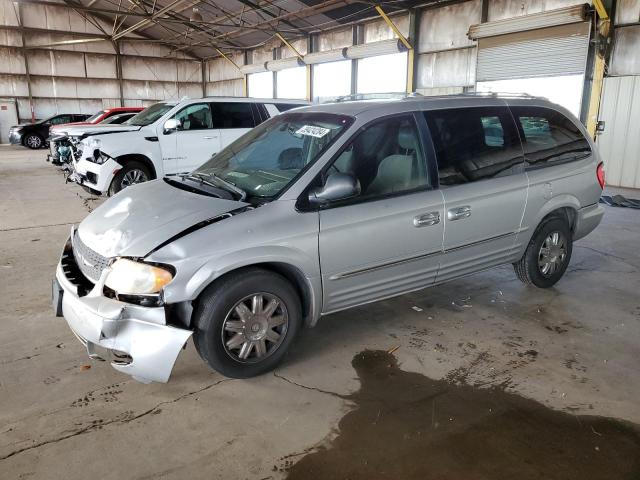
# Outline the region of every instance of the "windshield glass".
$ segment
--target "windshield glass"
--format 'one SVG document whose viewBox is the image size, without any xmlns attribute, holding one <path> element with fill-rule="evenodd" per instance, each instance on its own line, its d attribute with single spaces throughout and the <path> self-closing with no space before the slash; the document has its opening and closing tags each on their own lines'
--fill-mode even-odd
<svg viewBox="0 0 640 480">
<path fill-rule="evenodd" d="M 104 114 L 105 112 L 106 111 L 102 110 L 89 117 L 85 120 L 86 122 L 90 123 L 94 121 Z"/>
<path fill-rule="evenodd" d="M 156 121 L 176 105 L 164 103 L 157 103 L 147 108 L 141 112 L 137 114 L 128 121 L 129 125 L 141 126 L 145 126 L 150 124 Z"/>
<path fill-rule="evenodd" d="M 307 166 L 313 163 L 342 133 L 353 121 L 352 117 L 330 114 L 300 112 L 279 115 L 255 128 L 222 150 L 194 172 L 194 174 L 214 175 L 227 182 L 243 190 L 248 196 L 265 197 L 273 197 L 281 191 Z"/>
</svg>

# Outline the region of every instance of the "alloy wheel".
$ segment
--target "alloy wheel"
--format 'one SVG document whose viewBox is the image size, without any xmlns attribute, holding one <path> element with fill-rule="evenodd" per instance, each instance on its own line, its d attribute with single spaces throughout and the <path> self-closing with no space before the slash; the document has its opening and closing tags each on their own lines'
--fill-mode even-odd
<svg viewBox="0 0 640 480">
<path fill-rule="evenodd" d="M 553 231 L 547 236 L 541 245 L 538 256 L 538 266 L 541 273 L 545 276 L 551 276 L 561 268 L 567 256 L 567 249 L 566 240 L 563 234 L 557 231 Z"/>
<path fill-rule="evenodd" d="M 275 352 L 283 342 L 288 328 L 289 318 L 286 306 L 280 298 L 272 294 L 264 293 L 255 293 L 244 298 L 235 304 L 227 314 L 222 327 L 222 340 L 225 351 L 233 359 L 242 363 L 256 363 L 263 360 Z"/>
<path fill-rule="evenodd" d="M 41 147 L 42 143 L 42 140 L 36 135 L 31 135 L 26 138 L 26 140 L 27 146 L 33 149 L 37 149 Z"/>
<path fill-rule="evenodd" d="M 123 189 L 129 186 L 136 184 L 145 182 L 148 180 L 147 176 L 145 172 L 139 169 L 133 169 L 126 172 L 121 181 L 121 186 Z"/>
</svg>

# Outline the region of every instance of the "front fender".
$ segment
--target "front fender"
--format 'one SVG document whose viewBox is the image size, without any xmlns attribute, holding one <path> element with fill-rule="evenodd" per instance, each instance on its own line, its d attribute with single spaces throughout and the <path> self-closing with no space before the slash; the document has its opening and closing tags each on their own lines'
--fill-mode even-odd
<svg viewBox="0 0 640 480">
<path fill-rule="evenodd" d="M 320 316 L 322 300 L 322 289 L 318 258 L 298 249 L 284 246 L 257 246 L 232 252 L 225 255 L 208 260 L 194 271 L 181 275 L 182 269 L 177 265 L 177 277 L 164 290 L 164 302 L 171 303 L 194 300 L 213 282 L 226 274 L 244 267 L 259 266 L 263 264 L 280 264 L 296 270 L 300 278 L 304 279 L 305 289 L 309 295 L 308 302 L 309 310 L 306 321 L 308 325 L 313 326 Z"/>
</svg>

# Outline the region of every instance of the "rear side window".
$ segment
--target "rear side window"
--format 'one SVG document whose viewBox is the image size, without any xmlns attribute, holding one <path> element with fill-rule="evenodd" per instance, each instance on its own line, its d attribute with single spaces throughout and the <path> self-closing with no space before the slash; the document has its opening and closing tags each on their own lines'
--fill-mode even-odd
<svg viewBox="0 0 640 480">
<path fill-rule="evenodd" d="M 437 110 L 425 112 L 425 116 L 436 152 L 440 185 L 443 187 L 462 184 L 494 177 L 523 172 L 523 156 L 517 130 L 507 107 L 481 107 L 474 108 Z"/>
<path fill-rule="evenodd" d="M 590 155 L 591 151 L 589 143 L 575 124 L 561 113 L 551 109 L 540 107 L 511 107 L 519 129 L 526 160 L 528 166 L 539 167 L 555 163 L 562 163 L 580 159 Z"/>
<path fill-rule="evenodd" d="M 250 103 L 236 102 L 211 103 L 213 114 L 213 128 L 220 129 L 249 128 L 255 127 L 257 123 L 254 119 L 253 111 Z"/>
</svg>

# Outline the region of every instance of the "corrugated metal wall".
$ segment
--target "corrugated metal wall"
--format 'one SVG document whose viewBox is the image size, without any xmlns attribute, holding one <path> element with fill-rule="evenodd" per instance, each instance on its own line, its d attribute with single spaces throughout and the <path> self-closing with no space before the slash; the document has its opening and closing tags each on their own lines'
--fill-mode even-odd
<svg viewBox="0 0 640 480">
<path fill-rule="evenodd" d="M 605 122 L 605 131 L 597 137 L 597 144 L 605 163 L 607 185 L 631 188 L 640 188 L 640 17 L 640 0 L 618 0 L 615 19 L 614 45 L 604 86 L 600 110 L 599 119 Z"/>
<path fill-rule="evenodd" d="M 197 97 L 203 95 L 201 63 L 180 53 L 176 54 L 159 45 L 125 40 L 120 42 L 122 65 L 122 81 L 117 78 L 116 53 L 111 43 L 106 41 L 61 45 L 45 47 L 51 43 L 104 34 L 98 28 L 73 11 L 65 8 L 0 0 L 0 97 L 16 98 L 20 119 L 30 120 L 29 87 L 27 80 L 27 66 L 30 76 L 30 84 L 36 118 L 43 118 L 57 113 L 68 112 L 93 113 L 102 108 L 121 105 L 136 106 L 147 105 L 163 99 L 176 99 L 185 96 Z M 20 31 L 18 14 L 22 16 L 24 30 L 24 45 Z M 112 25 L 102 25 L 109 32 Z M 34 29 L 45 29 L 49 31 L 39 31 Z"/>
<path fill-rule="evenodd" d="M 608 185 L 630 188 L 640 188 L 640 76 L 622 76 L 605 78 L 603 95 L 600 112 L 600 120 L 605 121 L 605 130 L 597 139 L 597 145 L 605 163 L 606 181 Z"/>
</svg>

